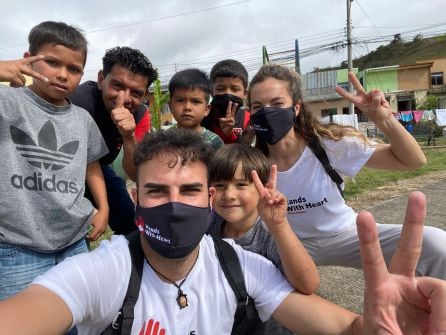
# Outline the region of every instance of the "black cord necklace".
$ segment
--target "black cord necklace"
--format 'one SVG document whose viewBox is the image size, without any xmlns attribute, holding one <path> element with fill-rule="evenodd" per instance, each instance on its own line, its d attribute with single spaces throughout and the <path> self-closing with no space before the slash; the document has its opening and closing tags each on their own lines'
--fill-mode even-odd
<svg viewBox="0 0 446 335">
<path fill-rule="evenodd" d="M 188 302 L 187 295 L 181 290 L 181 286 L 183 285 L 187 278 L 190 273 L 194 267 L 198 259 L 198 253 L 197 256 L 192 266 L 189 270 L 184 279 L 178 284 L 156 270 L 150 263 L 146 258 L 146 260 L 148 264 L 154 272 L 175 286 L 178 290 L 176 301 L 180 308 L 180 310 L 188 306 Z"/>
</svg>

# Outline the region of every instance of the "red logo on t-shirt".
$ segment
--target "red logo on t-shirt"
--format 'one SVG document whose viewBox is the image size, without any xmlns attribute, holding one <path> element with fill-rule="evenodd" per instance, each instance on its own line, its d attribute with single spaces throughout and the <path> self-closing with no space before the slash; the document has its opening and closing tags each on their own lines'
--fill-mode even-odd
<svg viewBox="0 0 446 335">
<path fill-rule="evenodd" d="M 160 323 L 157 321 L 152 320 L 154 319 L 150 319 L 149 321 L 148 319 L 147 325 L 145 321 L 139 333 L 139 335 L 164 335 L 167 333 L 166 332 L 164 328 L 160 328 Z"/>
</svg>

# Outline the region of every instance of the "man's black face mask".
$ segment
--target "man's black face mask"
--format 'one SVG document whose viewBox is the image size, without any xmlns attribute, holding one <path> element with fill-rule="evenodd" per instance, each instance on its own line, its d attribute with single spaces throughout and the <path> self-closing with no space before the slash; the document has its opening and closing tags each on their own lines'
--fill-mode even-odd
<svg viewBox="0 0 446 335">
<path fill-rule="evenodd" d="M 208 230 L 211 216 L 210 208 L 193 206 L 178 202 L 169 202 L 158 206 L 147 208 L 141 207 L 137 205 L 135 211 L 135 223 L 143 234 L 151 248 L 165 258 L 174 259 L 186 257 L 197 247 L 206 231 Z"/>
</svg>

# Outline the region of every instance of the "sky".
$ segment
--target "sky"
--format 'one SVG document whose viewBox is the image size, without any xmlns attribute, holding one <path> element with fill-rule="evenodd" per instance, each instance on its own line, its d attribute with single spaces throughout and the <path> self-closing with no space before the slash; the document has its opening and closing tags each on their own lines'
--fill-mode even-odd
<svg viewBox="0 0 446 335">
<path fill-rule="evenodd" d="M 213 64 L 222 59 L 232 58 L 241 61 L 252 76 L 262 63 L 262 46 L 266 48 L 272 60 L 294 54 L 296 39 L 300 52 L 300 68 L 302 73 L 310 72 L 314 69 L 337 65 L 347 60 L 346 37 L 347 11 L 347 0 L 209 0 L 205 1 L 195 0 L 77 0 L 73 1 L 39 0 L 18 1 L 0 0 L 2 17 L 0 24 L 0 60 L 20 59 L 27 50 L 27 35 L 33 26 L 45 20 L 62 21 L 82 29 L 89 43 L 89 52 L 83 80 L 95 80 L 100 69 L 102 57 L 106 50 L 118 46 L 129 46 L 141 50 L 158 69 L 162 82 L 166 82 L 178 70 L 194 67 L 209 72 Z M 392 40 L 394 34 L 400 33 L 403 40 L 410 41 L 417 33 L 427 37 L 446 33 L 446 0 L 421 1 L 417 0 L 355 0 L 350 3 L 352 28 L 353 58 L 361 56 Z M 294 60 L 289 60 L 291 66 Z"/>
</svg>

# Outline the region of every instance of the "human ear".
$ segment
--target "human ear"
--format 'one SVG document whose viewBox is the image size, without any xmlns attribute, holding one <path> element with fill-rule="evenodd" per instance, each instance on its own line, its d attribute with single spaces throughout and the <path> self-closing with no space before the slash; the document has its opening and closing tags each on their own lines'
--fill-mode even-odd
<svg viewBox="0 0 446 335">
<path fill-rule="evenodd" d="M 101 91 L 103 87 L 103 82 L 105 78 L 103 74 L 103 70 L 99 70 L 98 72 L 98 76 L 97 81 L 98 87 Z"/>
<path fill-rule="evenodd" d="M 211 106 L 210 104 L 207 104 L 206 108 L 205 115 L 206 116 L 209 114 Z"/>
<path fill-rule="evenodd" d="M 131 190 L 131 193 L 132 199 L 135 204 L 135 206 L 138 202 L 138 189 L 137 187 L 133 187 Z"/>
<path fill-rule="evenodd" d="M 27 58 L 32 56 L 30 52 L 28 51 L 24 53 L 23 58 Z"/>
<path fill-rule="evenodd" d="M 216 192 L 216 188 L 214 187 L 209 187 L 209 202 L 211 210 L 212 210 L 213 206 L 213 202 L 215 198 Z"/>
<path fill-rule="evenodd" d="M 294 107 L 295 109 L 295 116 L 297 117 L 299 115 L 301 108 L 302 103 L 301 100 L 298 100 Z"/>
</svg>

